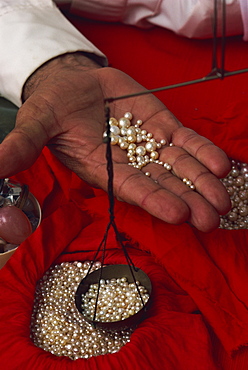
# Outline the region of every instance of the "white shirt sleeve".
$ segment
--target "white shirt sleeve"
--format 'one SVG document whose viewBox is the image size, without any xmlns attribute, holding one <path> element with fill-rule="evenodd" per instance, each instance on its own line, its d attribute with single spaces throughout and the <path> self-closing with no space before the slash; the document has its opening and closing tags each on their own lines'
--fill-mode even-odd
<svg viewBox="0 0 248 370">
<path fill-rule="evenodd" d="M 23 86 L 28 77 L 39 67 L 48 60 L 62 54 L 70 52 L 81 51 L 92 53 L 102 58 L 103 64 L 107 62 L 104 55 L 77 30 L 62 14 L 51 0 L 0 0 L 0 44 L 1 48 L 0 59 L 0 94 L 11 101 L 19 107 L 21 104 L 21 95 Z"/>
</svg>

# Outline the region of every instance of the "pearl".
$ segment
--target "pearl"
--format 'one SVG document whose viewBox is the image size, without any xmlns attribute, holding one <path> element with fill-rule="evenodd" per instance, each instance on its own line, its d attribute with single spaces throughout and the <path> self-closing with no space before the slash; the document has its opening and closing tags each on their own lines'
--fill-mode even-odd
<svg viewBox="0 0 248 370">
<path fill-rule="evenodd" d="M 128 150 L 135 150 L 136 148 L 136 144 L 134 143 L 130 143 L 132 144 L 129 144 Z"/>
<path fill-rule="evenodd" d="M 166 163 L 164 163 L 164 168 L 165 166 L 166 170 L 170 171 L 172 168 L 170 164 Z"/>
<path fill-rule="evenodd" d="M 127 118 L 123 117 L 119 119 L 119 127 L 122 128 L 129 128 L 131 124 L 130 120 Z"/>
<path fill-rule="evenodd" d="M 158 145 L 154 142 L 148 142 L 147 144 L 146 142 L 145 148 L 148 152 L 152 152 L 152 151 L 156 150 L 157 146 Z"/>
<path fill-rule="evenodd" d="M 110 140 L 111 140 L 111 145 L 115 145 L 118 144 L 119 140 L 119 137 L 117 136 L 112 136 Z"/>
<path fill-rule="evenodd" d="M 117 119 L 116 119 L 113 117 L 111 117 L 109 121 L 110 126 L 114 125 L 118 125 L 118 123 Z"/>
<path fill-rule="evenodd" d="M 140 135 L 139 133 L 136 137 L 136 141 L 137 143 L 141 143 L 143 140 L 141 133 Z"/>
<path fill-rule="evenodd" d="M 127 141 L 130 143 L 135 143 L 136 141 L 136 136 L 134 135 L 130 135 L 127 137 Z"/>
<path fill-rule="evenodd" d="M 133 117 L 131 112 L 126 112 L 124 115 L 124 117 L 130 120 L 132 120 Z"/>
<path fill-rule="evenodd" d="M 136 135 L 136 130 L 134 126 L 132 126 L 128 128 L 126 132 L 127 134 L 127 136 L 132 135 Z"/>
<path fill-rule="evenodd" d="M 121 128 L 120 133 L 122 136 L 126 136 L 127 134 L 127 129 L 125 128 Z"/>
<path fill-rule="evenodd" d="M 111 126 L 110 128 L 110 132 L 114 135 L 119 135 L 121 131 L 120 130 L 118 126 Z"/>
<path fill-rule="evenodd" d="M 146 153 L 146 148 L 143 146 L 140 146 L 136 147 L 136 154 L 140 156 L 144 156 Z"/>
<path fill-rule="evenodd" d="M 158 158 L 159 156 L 158 152 L 156 151 L 152 151 L 150 155 L 153 160 Z"/>
<path fill-rule="evenodd" d="M 136 159 L 139 165 L 143 166 L 146 165 L 146 162 L 143 156 L 137 156 Z"/>
<path fill-rule="evenodd" d="M 121 144 L 119 145 L 121 149 L 125 150 L 126 149 L 128 148 L 128 143 L 126 142 L 121 142 L 123 143 L 119 143 Z"/>
</svg>

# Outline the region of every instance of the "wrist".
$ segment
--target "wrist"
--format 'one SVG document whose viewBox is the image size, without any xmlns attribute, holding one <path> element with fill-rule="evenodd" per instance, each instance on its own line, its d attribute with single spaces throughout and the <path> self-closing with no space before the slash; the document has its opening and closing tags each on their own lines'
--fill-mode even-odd
<svg viewBox="0 0 248 370">
<path fill-rule="evenodd" d="M 37 89 L 41 82 L 45 81 L 49 76 L 61 70 L 68 68 L 80 68 L 81 71 L 85 71 L 93 69 L 102 68 L 94 59 L 94 55 L 89 54 L 81 52 L 76 52 L 74 53 L 69 53 L 61 55 L 52 59 L 48 61 L 37 69 L 26 81 L 23 87 L 22 96 L 22 101 L 25 102 L 33 92 Z"/>
</svg>

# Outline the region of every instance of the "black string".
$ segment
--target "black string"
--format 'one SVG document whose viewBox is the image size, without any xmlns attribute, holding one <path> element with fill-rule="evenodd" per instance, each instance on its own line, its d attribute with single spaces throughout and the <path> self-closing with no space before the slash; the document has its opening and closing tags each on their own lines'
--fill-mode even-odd
<svg viewBox="0 0 248 370">
<path fill-rule="evenodd" d="M 190 85 L 195 84 L 226 77 L 248 72 L 248 68 L 229 72 L 224 71 L 225 54 L 226 32 L 226 0 L 222 0 L 222 17 L 221 40 L 221 68 L 218 67 L 217 54 L 217 42 L 218 20 L 218 7 L 217 0 L 214 1 L 213 35 L 212 69 L 209 74 L 202 78 L 162 87 L 143 91 L 136 93 L 113 97 L 108 97 L 104 99 L 105 107 L 106 131 L 106 136 L 104 140 L 106 144 L 106 159 L 107 163 L 108 185 L 109 213 L 109 222 L 106 228 L 104 236 L 96 252 L 86 276 L 87 277 L 91 270 L 93 265 L 102 249 L 101 268 L 99 281 L 101 280 L 104 263 L 108 234 L 111 227 L 113 228 L 118 243 L 122 249 L 138 292 L 143 305 L 144 306 L 143 300 L 133 272 L 137 270 L 132 261 L 122 240 L 121 234 L 119 232 L 115 222 L 114 207 L 115 203 L 114 198 L 113 182 L 114 176 L 111 145 L 111 136 L 109 120 L 110 120 L 110 109 L 108 104 L 114 101 L 153 93 Z M 94 317 L 93 321 L 95 320 L 100 286 L 98 283 L 98 289 L 96 301 Z"/>
<path fill-rule="evenodd" d="M 100 282 L 102 278 L 102 272 L 104 265 L 105 256 L 108 237 L 109 232 L 112 226 L 115 233 L 116 241 L 121 247 L 125 257 L 131 273 L 133 280 L 142 303 L 143 307 L 145 306 L 140 290 L 134 275 L 134 271 L 138 271 L 138 268 L 136 268 L 128 253 L 125 245 L 123 242 L 123 238 L 116 225 L 115 220 L 114 208 L 115 204 L 114 191 L 113 181 L 114 177 L 113 165 L 111 143 L 111 134 L 109 120 L 110 122 L 110 109 L 107 103 L 105 106 L 106 133 L 106 138 L 105 136 L 104 141 L 106 144 L 106 154 L 108 182 L 107 190 L 108 188 L 109 212 L 109 221 L 106 228 L 102 241 L 99 245 L 94 257 L 91 262 L 90 266 L 85 277 L 85 280 L 91 271 L 94 263 L 96 261 L 100 251 L 102 251 L 100 272 L 99 276 L 99 280 L 97 292 L 96 301 L 93 318 L 93 323 L 95 320 L 97 311 L 97 307 L 100 289 Z"/>
</svg>

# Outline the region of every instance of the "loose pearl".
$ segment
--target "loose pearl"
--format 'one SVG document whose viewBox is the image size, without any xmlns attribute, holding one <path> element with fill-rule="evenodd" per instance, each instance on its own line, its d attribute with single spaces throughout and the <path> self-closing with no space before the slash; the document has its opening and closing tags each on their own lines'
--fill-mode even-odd
<svg viewBox="0 0 248 370">
<path fill-rule="evenodd" d="M 111 126 L 110 128 L 110 132 L 115 135 L 119 135 L 120 134 L 120 130 L 118 126 Z"/>
<path fill-rule="evenodd" d="M 134 143 L 130 143 L 132 144 L 129 144 L 128 150 L 135 150 L 136 148 L 136 144 Z"/>
<path fill-rule="evenodd" d="M 152 151 L 156 150 L 157 146 L 158 145 L 154 142 L 148 142 L 147 144 L 146 142 L 145 148 L 148 152 L 152 152 Z"/>
<path fill-rule="evenodd" d="M 119 140 L 119 137 L 117 136 L 112 136 L 111 139 L 111 144 L 114 145 L 118 144 Z"/>
<path fill-rule="evenodd" d="M 153 160 L 158 158 L 159 156 L 158 152 L 156 151 L 152 151 L 150 155 Z"/>
<path fill-rule="evenodd" d="M 122 117 L 119 121 L 119 126 L 122 128 L 129 128 L 131 124 L 130 120 L 128 118 Z"/>
<path fill-rule="evenodd" d="M 113 117 L 111 117 L 109 121 L 109 123 L 111 126 L 114 125 L 118 125 L 118 123 L 117 119 L 116 119 Z"/>
<path fill-rule="evenodd" d="M 121 144 L 119 145 L 121 149 L 125 150 L 126 149 L 128 148 L 128 143 L 126 142 L 121 142 L 123 143 L 119 143 Z"/>
<path fill-rule="evenodd" d="M 146 153 L 146 148 L 143 146 L 140 146 L 136 147 L 136 154 L 140 156 L 144 156 Z"/>
<path fill-rule="evenodd" d="M 131 112 L 126 112 L 124 115 L 124 117 L 130 120 L 132 120 L 133 117 Z"/>
<path fill-rule="evenodd" d="M 171 165 L 167 163 L 164 163 L 164 167 L 169 171 L 172 169 Z"/>
<path fill-rule="evenodd" d="M 132 126 L 128 128 L 126 132 L 127 134 L 127 136 L 132 135 L 136 135 L 136 131 L 134 127 Z"/>
<path fill-rule="evenodd" d="M 127 141 L 130 143 L 135 143 L 136 141 L 136 136 L 134 135 L 130 135 L 127 137 Z"/>
</svg>

